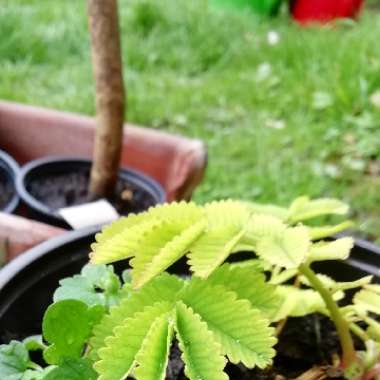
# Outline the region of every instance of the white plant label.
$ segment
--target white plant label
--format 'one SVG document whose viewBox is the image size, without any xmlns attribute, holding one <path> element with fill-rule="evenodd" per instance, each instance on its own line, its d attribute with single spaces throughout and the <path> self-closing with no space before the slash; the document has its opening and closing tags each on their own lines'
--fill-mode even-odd
<svg viewBox="0 0 380 380">
<path fill-rule="evenodd" d="M 102 199 L 97 201 L 88 203 L 81 205 L 64 208 L 61 208 L 58 212 L 69 225 L 75 230 L 96 225 L 103 225 L 109 223 L 119 218 L 119 215 L 115 208 L 105 199 Z"/>
</svg>

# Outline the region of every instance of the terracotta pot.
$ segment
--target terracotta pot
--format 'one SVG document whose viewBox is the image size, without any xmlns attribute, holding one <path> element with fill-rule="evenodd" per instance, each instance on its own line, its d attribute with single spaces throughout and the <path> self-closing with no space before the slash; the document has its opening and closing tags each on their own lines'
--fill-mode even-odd
<svg viewBox="0 0 380 380">
<path fill-rule="evenodd" d="M 46 240 L 62 234 L 66 232 L 65 230 L 27 219 L 19 216 L 11 215 L 1 212 L 0 213 L 0 264 L 8 262 L 25 251 Z"/>
<path fill-rule="evenodd" d="M 83 157 L 87 158 L 91 157 L 94 137 L 95 123 L 94 118 L 69 113 L 6 102 L 0 102 L 0 135 L 1 147 L 11 153 L 21 164 L 37 158 L 52 155 Z M 151 129 L 143 128 L 127 124 L 125 127 L 123 143 L 122 165 L 138 170 L 156 179 L 163 187 L 166 192 L 168 200 L 190 199 L 194 189 L 202 180 L 207 161 L 207 152 L 204 144 L 199 140 L 190 139 Z"/>
<path fill-rule="evenodd" d="M 365 0 L 294 0 L 290 2 L 292 17 L 301 24 L 306 24 L 315 22 L 322 23 L 328 22 L 338 18 L 353 18 L 358 15 Z"/>
</svg>

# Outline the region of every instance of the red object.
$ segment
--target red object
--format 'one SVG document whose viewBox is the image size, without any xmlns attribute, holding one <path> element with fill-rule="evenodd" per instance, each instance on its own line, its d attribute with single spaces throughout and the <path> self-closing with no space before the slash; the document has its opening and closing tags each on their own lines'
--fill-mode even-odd
<svg viewBox="0 0 380 380">
<path fill-rule="evenodd" d="M 291 3 L 291 9 L 292 17 L 301 24 L 314 23 L 312 22 L 325 23 L 338 18 L 353 18 L 357 16 L 365 0 L 293 0 Z"/>
</svg>

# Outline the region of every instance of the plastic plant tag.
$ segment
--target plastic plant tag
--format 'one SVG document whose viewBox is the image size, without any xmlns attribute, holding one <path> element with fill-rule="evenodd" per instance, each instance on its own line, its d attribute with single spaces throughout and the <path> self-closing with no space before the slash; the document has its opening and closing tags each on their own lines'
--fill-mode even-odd
<svg viewBox="0 0 380 380">
<path fill-rule="evenodd" d="M 119 215 L 115 208 L 105 199 L 102 199 L 97 201 L 88 203 L 81 205 L 64 208 L 61 208 L 58 212 L 69 225 L 75 230 L 96 225 L 103 225 L 111 222 L 119 218 Z"/>
</svg>

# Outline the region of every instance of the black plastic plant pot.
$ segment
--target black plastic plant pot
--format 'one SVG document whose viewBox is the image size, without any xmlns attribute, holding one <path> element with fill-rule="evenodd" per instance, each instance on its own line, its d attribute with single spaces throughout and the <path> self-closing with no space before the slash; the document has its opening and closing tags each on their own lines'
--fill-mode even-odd
<svg viewBox="0 0 380 380">
<path fill-rule="evenodd" d="M 34 219 L 61 227 L 70 228 L 59 213 L 58 209 L 86 203 L 89 199 L 87 191 L 91 166 L 91 161 L 86 159 L 78 158 L 49 157 L 38 159 L 30 162 L 21 168 L 16 184 L 18 193 L 28 209 L 28 215 Z M 122 168 L 119 172 L 119 177 L 114 199 L 109 199 L 120 214 L 125 215 L 132 212 L 140 212 L 166 200 L 166 193 L 160 184 L 150 177 L 134 170 Z"/>
<path fill-rule="evenodd" d="M 81 269 L 88 261 L 88 256 L 97 228 L 90 228 L 66 233 L 62 236 L 52 239 L 30 250 L 17 258 L 0 271 L 0 343 L 6 343 L 13 339 L 22 339 L 28 336 L 41 333 L 41 322 L 46 309 L 52 301 L 53 294 L 61 279 L 79 273 Z M 369 274 L 374 275 L 376 283 L 380 281 L 378 269 L 380 265 L 380 247 L 358 240 L 349 259 L 343 262 L 333 261 L 320 263 L 317 269 L 322 272 L 331 276 L 337 280 L 342 281 L 357 279 Z M 185 274 L 189 272 L 185 260 L 181 260 L 169 269 L 172 273 Z M 128 262 L 118 262 L 115 267 L 117 274 L 128 267 Z"/>
<path fill-rule="evenodd" d="M 0 211 L 8 213 L 14 212 L 17 207 L 19 203 L 19 197 L 17 193 L 15 184 L 19 171 L 19 166 L 13 158 L 6 153 L 0 149 Z"/>
<path fill-rule="evenodd" d="M 81 269 L 88 262 L 90 246 L 94 241 L 95 235 L 99 230 L 97 226 L 85 229 L 67 232 L 63 235 L 49 240 L 39 245 L 19 256 L 0 270 L 0 344 L 7 343 L 13 339 L 20 340 L 29 336 L 41 333 L 41 324 L 44 313 L 52 301 L 54 292 L 57 288 L 61 279 L 72 276 L 79 273 Z M 170 268 L 170 272 L 178 274 L 188 274 L 186 260 L 181 260 Z M 114 264 L 115 271 L 119 274 L 128 267 L 128 261 L 122 261 Z"/>
</svg>

